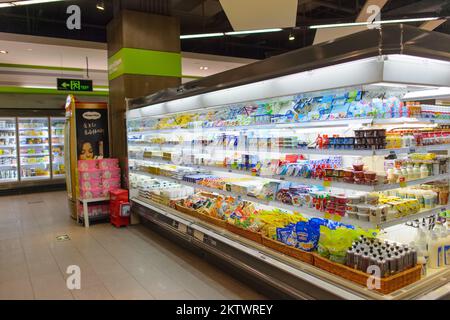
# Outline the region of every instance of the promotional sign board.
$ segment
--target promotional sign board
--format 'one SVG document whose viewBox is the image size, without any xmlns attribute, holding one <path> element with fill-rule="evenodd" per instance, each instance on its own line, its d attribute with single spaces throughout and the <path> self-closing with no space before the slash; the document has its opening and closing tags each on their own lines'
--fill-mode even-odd
<svg viewBox="0 0 450 320">
<path fill-rule="evenodd" d="M 76 120 L 77 142 L 77 160 L 83 160 L 100 159 L 109 157 L 108 125 L 108 114 L 106 108 L 81 108 L 76 110 Z"/>
</svg>

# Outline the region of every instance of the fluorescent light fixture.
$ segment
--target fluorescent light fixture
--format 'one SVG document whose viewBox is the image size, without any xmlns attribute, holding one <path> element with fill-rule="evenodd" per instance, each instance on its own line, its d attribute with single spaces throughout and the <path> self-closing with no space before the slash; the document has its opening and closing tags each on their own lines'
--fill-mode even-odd
<svg viewBox="0 0 450 320">
<path fill-rule="evenodd" d="M 21 88 L 36 89 L 57 89 L 56 86 L 52 86 L 38 85 L 24 85 L 20 86 Z"/>
<path fill-rule="evenodd" d="M 97 91 L 108 92 L 109 90 L 109 88 L 105 88 L 101 87 L 102 88 L 96 87 L 94 85 L 94 90 L 92 91 L 96 92 L 95 91 L 99 92 Z"/>
<path fill-rule="evenodd" d="M 372 86 L 390 87 L 397 88 L 402 88 L 419 89 L 417 88 L 424 89 L 438 89 L 438 87 L 434 86 L 423 85 L 417 84 L 419 85 L 410 84 L 398 83 L 381 82 L 377 83 L 369 84 Z"/>
<path fill-rule="evenodd" d="M 389 87 L 400 88 L 405 88 L 408 86 L 405 84 L 390 83 L 386 82 L 378 82 L 380 83 L 374 83 L 369 85 L 374 86 Z"/>
<path fill-rule="evenodd" d="M 440 19 L 437 17 L 429 17 L 427 18 L 416 18 L 404 19 L 386 20 L 382 21 L 364 22 L 342 23 L 336 24 L 314 25 L 310 26 L 309 29 L 335 28 L 338 27 L 345 27 L 364 26 L 374 24 L 374 25 L 381 24 L 405 23 L 412 22 L 430 21 Z"/>
<path fill-rule="evenodd" d="M 220 33 L 208 33 L 200 34 L 182 35 L 181 34 L 180 39 L 190 39 L 201 38 L 218 37 L 224 36 L 224 33 L 222 32 L 218 32 Z"/>
<path fill-rule="evenodd" d="M 0 8 L 6 7 L 21 6 L 27 5 L 40 4 L 54 2 L 58 2 L 63 1 L 65 0 L 23 0 L 21 1 L 12 1 L 4 3 L 0 3 Z"/>
<path fill-rule="evenodd" d="M 105 6 L 103 1 L 98 1 L 100 2 L 97 2 L 96 8 L 99 10 L 103 11 L 105 10 Z"/>
<path fill-rule="evenodd" d="M 0 50 L 0 54 L 8 54 L 8 51 L 4 50 Z"/>
<path fill-rule="evenodd" d="M 280 28 L 273 28 L 271 29 L 267 29 L 251 30 L 241 31 L 225 32 L 225 35 L 237 35 L 250 34 L 261 33 L 278 32 L 283 30 Z"/>
<path fill-rule="evenodd" d="M 410 92 L 406 94 L 403 98 L 403 100 L 408 100 L 424 98 L 428 98 L 444 96 L 449 96 L 450 98 L 450 87 L 440 87 L 440 88 L 432 90 L 427 90 Z"/>
</svg>

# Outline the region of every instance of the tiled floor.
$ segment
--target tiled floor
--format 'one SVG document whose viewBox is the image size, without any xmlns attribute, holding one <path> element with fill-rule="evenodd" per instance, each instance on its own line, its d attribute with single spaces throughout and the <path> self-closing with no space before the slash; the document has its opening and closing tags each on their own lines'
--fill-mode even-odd
<svg viewBox="0 0 450 320">
<path fill-rule="evenodd" d="M 0 197 L 0 299 L 193 299 L 264 299 L 264 297 L 225 273 L 145 227 L 140 225 L 121 229 L 117 229 L 108 224 L 94 225 L 88 230 L 77 225 L 69 216 L 65 191 L 25 195 Z M 81 267 L 81 290 L 69 290 L 66 285 L 67 269 L 71 264 Z M 71 241 L 56 241 L 56 236 L 69 234 Z"/>
</svg>

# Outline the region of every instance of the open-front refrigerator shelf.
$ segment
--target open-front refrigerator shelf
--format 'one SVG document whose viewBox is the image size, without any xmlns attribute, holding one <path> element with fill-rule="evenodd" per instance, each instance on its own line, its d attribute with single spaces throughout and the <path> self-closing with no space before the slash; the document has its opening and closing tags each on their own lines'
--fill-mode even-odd
<svg viewBox="0 0 450 320">
<path fill-rule="evenodd" d="M 261 62 L 265 67 L 245 67 L 235 72 L 243 77 L 227 74 L 216 75 L 170 92 L 128 100 L 127 125 L 130 196 L 137 214 L 174 233 L 179 233 L 205 250 L 237 264 L 249 262 L 250 258 L 232 250 L 246 246 L 270 254 L 257 257 L 255 263 L 244 267 L 253 269 L 270 283 L 307 294 L 309 289 L 299 282 L 309 278 L 310 285 L 344 299 L 414 299 L 437 294 L 449 281 L 449 270 L 442 253 L 448 240 L 450 160 L 450 107 L 443 102 L 408 98 L 436 87 L 447 87 L 450 68 L 447 52 L 428 58 L 405 55 L 404 46 L 397 53 L 383 51 L 387 32 L 396 38 L 403 30 L 387 27 L 381 38 L 378 32 L 366 32 L 372 44 L 362 55 L 361 48 L 348 49 L 350 59 L 336 57 L 332 54 L 346 46 L 354 47 L 353 39 L 341 38 L 320 49 L 333 63 L 318 64 L 315 50 L 307 48 L 287 54 L 282 64 L 276 58 Z M 270 270 L 273 259 L 284 265 L 278 269 L 308 272 L 289 279 L 298 286 L 292 287 Z M 368 266 L 378 267 L 381 273 L 380 288 L 367 289 Z M 425 70 L 432 71 L 433 77 L 424 77 Z"/>
<path fill-rule="evenodd" d="M 216 136 L 211 136 L 207 130 L 183 135 L 184 140 L 179 141 L 181 128 L 170 133 L 162 133 L 147 131 L 138 135 L 129 132 L 129 163 L 131 175 L 144 176 L 153 180 L 172 183 L 168 188 L 178 185 L 191 188 L 196 192 L 204 192 L 247 201 L 266 208 L 277 208 L 292 213 L 298 212 L 309 218 L 326 218 L 365 229 L 380 229 L 382 234 L 389 234 L 392 227 L 399 226 L 416 221 L 420 223 L 431 217 L 435 219 L 448 209 L 448 195 L 448 182 L 450 178 L 447 155 L 450 146 L 448 138 L 429 141 L 432 145 L 393 146 L 389 149 L 363 150 L 351 150 L 317 149 L 286 148 L 282 147 L 276 149 L 239 147 L 237 142 L 210 146 Z M 345 216 L 331 215 L 325 210 L 320 211 L 309 206 L 287 203 L 280 199 L 267 200 L 231 189 L 223 189 L 184 180 L 189 171 L 216 177 L 236 177 L 240 179 L 274 181 L 278 183 L 290 183 L 296 185 L 316 185 L 324 190 L 349 195 L 356 193 L 382 193 L 386 196 L 398 195 L 401 190 L 418 190 L 437 181 L 445 185 L 441 201 L 436 198 L 433 204 L 424 206 L 413 212 L 402 213 L 376 220 L 369 216 L 366 221 L 359 216 L 351 216 L 346 211 Z M 389 179 L 386 171 L 385 183 L 367 184 L 358 184 L 354 182 L 346 182 L 342 179 L 332 176 L 329 182 L 326 176 L 308 178 L 301 175 L 281 175 L 276 171 L 264 171 L 260 166 L 256 172 L 247 164 L 243 168 L 241 162 L 225 161 L 225 157 L 233 156 L 238 159 L 244 159 L 244 155 L 259 156 L 267 153 L 279 160 L 294 156 L 300 162 L 336 156 L 340 156 L 342 165 L 350 168 L 356 160 L 360 160 L 367 171 L 377 171 L 377 177 L 382 176 L 381 170 L 385 170 L 385 162 L 389 163 L 389 158 L 411 161 L 413 169 L 416 164 L 418 169 L 422 168 L 422 174 L 412 175 L 401 181 Z M 431 268 L 427 275 L 413 285 L 401 289 L 402 293 L 396 292 L 397 297 L 377 294 L 373 296 L 365 289 L 355 286 L 351 292 L 357 292 L 363 296 L 378 299 L 412 298 L 416 290 L 414 286 L 422 288 L 435 286 L 442 287 L 442 280 L 449 277 L 448 272 L 434 272 Z M 142 197 L 142 193 L 149 195 L 150 190 L 144 191 L 145 189 L 134 190 L 134 200 L 152 210 L 161 205 L 159 196 Z M 442 162 L 440 167 L 435 161 L 432 169 L 432 161 L 414 162 L 410 154 L 430 154 L 431 151 L 443 154 L 438 157 Z M 345 283 L 346 286 L 353 287 L 348 281 L 331 276 L 328 281 Z M 278 130 L 278 138 L 290 133 L 285 130 Z M 416 232 L 414 228 L 405 225 L 406 232 Z M 243 132 L 236 133 L 234 137 L 242 138 Z M 392 171 L 398 164 L 392 160 Z M 363 126 L 364 130 L 370 130 L 372 126 Z M 245 134 L 251 132 L 252 128 L 246 128 Z M 310 130 L 317 129 L 310 125 Z M 436 130 L 433 126 L 428 130 Z M 265 256 L 266 262 L 271 260 Z M 356 131 L 363 128 L 355 127 Z"/>
</svg>

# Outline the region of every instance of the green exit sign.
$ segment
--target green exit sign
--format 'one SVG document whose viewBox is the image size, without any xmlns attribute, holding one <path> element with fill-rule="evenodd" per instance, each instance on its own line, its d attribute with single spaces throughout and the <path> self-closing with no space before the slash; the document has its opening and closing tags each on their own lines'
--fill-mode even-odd
<svg viewBox="0 0 450 320">
<path fill-rule="evenodd" d="M 84 92 L 89 91 L 93 91 L 93 84 L 92 80 L 74 79 L 64 79 L 58 78 L 57 81 L 57 86 L 58 90 L 67 91 Z"/>
</svg>

